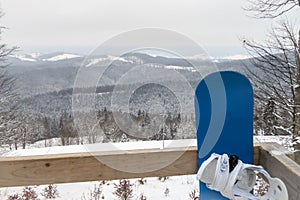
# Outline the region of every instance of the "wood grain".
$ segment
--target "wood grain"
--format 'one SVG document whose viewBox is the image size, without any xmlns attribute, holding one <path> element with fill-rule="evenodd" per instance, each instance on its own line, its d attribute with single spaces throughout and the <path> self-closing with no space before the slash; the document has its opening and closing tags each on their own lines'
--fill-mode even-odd
<svg viewBox="0 0 300 200">
<path fill-rule="evenodd" d="M 107 180 L 128 178 L 149 177 L 169 176 L 191 174 L 195 174 L 197 170 L 197 149 L 194 147 L 188 149 L 180 148 L 163 150 L 159 149 L 136 150 L 128 151 L 99 152 L 92 155 L 89 153 L 65 154 L 57 155 L 0 158 L 0 187 L 14 186 L 37 185 L 55 183 L 63 183 L 80 182 L 102 180 Z M 122 171 L 111 166 L 122 166 Z M 169 163 L 167 162 L 173 160 L 173 162 Z"/>
<path fill-rule="evenodd" d="M 181 175 L 196 174 L 198 169 L 198 164 L 197 147 L 191 147 L 187 148 L 150 149 L 139 150 L 105 151 L 96 152 L 92 154 L 88 153 L 74 153 L 36 156 L 8 157 L 0 157 L 0 187 L 35 185 L 58 183 L 66 183 L 105 180 L 146 177 L 174 176 Z M 275 146 L 263 146 L 263 151 L 261 145 L 254 145 L 254 160 L 257 165 L 259 163 L 275 174 L 280 173 L 278 170 L 296 170 L 292 167 L 281 163 L 284 161 L 278 161 L 278 157 L 270 158 L 268 151 Z M 290 177 L 291 183 L 296 183 L 299 177 Z M 298 185 L 293 186 L 295 189 L 299 187 Z M 296 175 L 298 173 L 292 173 L 291 176 Z M 283 162 L 289 162 L 287 159 Z M 277 165 L 282 167 L 273 167 Z"/>
</svg>

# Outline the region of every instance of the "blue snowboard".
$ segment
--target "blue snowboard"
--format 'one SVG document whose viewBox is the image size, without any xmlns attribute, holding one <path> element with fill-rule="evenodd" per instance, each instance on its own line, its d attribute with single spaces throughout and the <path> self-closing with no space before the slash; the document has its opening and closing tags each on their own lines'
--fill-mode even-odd
<svg viewBox="0 0 300 200">
<path fill-rule="evenodd" d="M 253 92 L 252 87 L 248 79 L 244 76 L 235 72 L 226 71 L 224 72 L 217 72 L 209 75 L 200 82 L 196 90 L 195 104 L 196 108 L 197 135 L 198 151 L 198 162 L 199 168 L 203 161 L 207 159 L 213 153 L 233 155 L 237 155 L 244 163 L 253 163 Z M 227 199 L 218 192 L 208 189 L 205 184 L 200 183 L 200 200 L 218 200 Z"/>
</svg>

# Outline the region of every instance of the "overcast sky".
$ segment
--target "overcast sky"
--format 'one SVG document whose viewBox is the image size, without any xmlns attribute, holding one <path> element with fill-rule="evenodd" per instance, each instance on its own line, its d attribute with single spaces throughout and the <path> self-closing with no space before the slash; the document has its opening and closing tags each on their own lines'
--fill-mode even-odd
<svg viewBox="0 0 300 200">
<path fill-rule="evenodd" d="M 40 52 L 65 51 L 87 53 L 91 51 L 100 44 L 111 37 L 122 32 L 134 29 L 146 27 L 152 27 L 169 29 L 186 35 L 198 43 L 207 50 L 209 54 L 223 56 L 242 53 L 239 39 L 244 37 L 258 40 L 259 41 L 264 39 L 267 30 L 270 26 L 270 20 L 262 20 L 252 19 L 246 16 L 246 12 L 241 9 L 246 5 L 246 0 L 187 0 L 189 1 L 177 0 L 1 0 L 1 7 L 5 14 L 1 20 L 1 24 L 9 28 L 2 36 L 2 40 L 10 45 L 15 45 L 25 52 Z"/>
</svg>

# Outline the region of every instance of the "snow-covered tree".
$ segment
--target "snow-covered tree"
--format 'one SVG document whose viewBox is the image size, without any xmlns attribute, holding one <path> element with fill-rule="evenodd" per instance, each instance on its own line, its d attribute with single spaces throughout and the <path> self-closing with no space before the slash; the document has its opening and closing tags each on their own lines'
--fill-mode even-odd
<svg viewBox="0 0 300 200">
<path fill-rule="evenodd" d="M 17 144 L 18 137 L 14 135 L 19 125 L 18 121 L 16 121 L 18 96 L 17 97 L 15 82 L 15 78 L 8 73 L 7 68 L 9 66 L 6 62 L 6 58 L 16 49 L 15 47 L 11 48 L 5 44 L 1 43 L 1 37 L 0 40 L 0 137 L 1 143 L 11 144 Z M 1 26 L 0 29 L 0 36 L 4 28 L 5 27 Z M 0 16 L 2 16 L 2 12 L 0 10 Z M 14 147 L 17 148 L 17 146 Z"/>
<path fill-rule="evenodd" d="M 73 116 L 65 111 L 61 114 L 59 122 L 59 129 L 58 133 L 61 139 L 62 144 L 63 146 L 68 145 L 70 145 L 70 138 L 78 137 L 76 128 L 74 127 Z"/>
<path fill-rule="evenodd" d="M 243 43 L 250 54 L 254 57 L 252 60 L 252 67 L 248 66 L 250 76 L 253 80 L 256 91 L 256 99 L 260 107 L 264 105 L 269 106 L 268 102 L 271 97 L 274 101 L 274 115 L 273 119 L 277 118 L 278 125 L 275 130 L 282 131 L 293 136 L 294 144 L 294 148 L 300 150 L 300 143 L 296 142 L 300 135 L 300 51 L 300 32 L 295 30 L 296 28 L 287 20 L 282 20 L 279 24 L 272 29 L 267 40 L 263 43 L 256 43 L 258 42 L 244 40 Z M 272 1 L 264 0 L 249 0 L 250 3 L 246 10 L 253 12 L 254 17 L 263 18 L 275 18 L 289 12 L 291 10 L 300 8 L 300 0 L 276 0 Z M 265 108 L 257 108 L 261 110 Z M 268 120 L 271 118 L 265 118 Z"/>
<path fill-rule="evenodd" d="M 265 125 L 264 129 L 270 133 L 283 133 L 292 135 L 296 138 L 299 134 L 300 121 L 299 117 L 300 95 L 298 87 L 300 83 L 300 75 L 298 71 L 300 67 L 297 60 L 299 56 L 299 48 L 295 33 L 292 27 L 286 22 L 282 22 L 279 27 L 273 29 L 269 40 L 264 44 L 258 44 L 254 42 L 244 41 L 245 46 L 250 54 L 254 56 L 252 60 L 252 66 L 248 66 L 248 71 L 255 87 L 257 105 L 264 111 L 259 120 L 263 120 Z"/>
</svg>

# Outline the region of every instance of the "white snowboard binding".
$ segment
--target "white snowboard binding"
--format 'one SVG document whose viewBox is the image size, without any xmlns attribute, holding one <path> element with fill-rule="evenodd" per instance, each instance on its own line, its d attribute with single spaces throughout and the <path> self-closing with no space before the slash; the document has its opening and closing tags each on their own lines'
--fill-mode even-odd
<svg viewBox="0 0 300 200">
<path fill-rule="evenodd" d="M 260 166 L 245 164 L 235 156 L 231 156 L 230 159 L 227 154 L 220 155 L 214 153 L 207 160 L 203 162 L 197 174 L 197 179 L 205 183 L 209 189 L 215 190 L 221 193 L 224 197 L 235 200 L 288 200 L 288 195 L 287 190 L 285 184 L 281 180 L 277 178 L 273 178 Z M 255 196 L 252 194 L 253 188 L 256 182 L 256 175 L 261 173 L 269 184 L 268 192 L 262 196 Z"/>
</svg>

